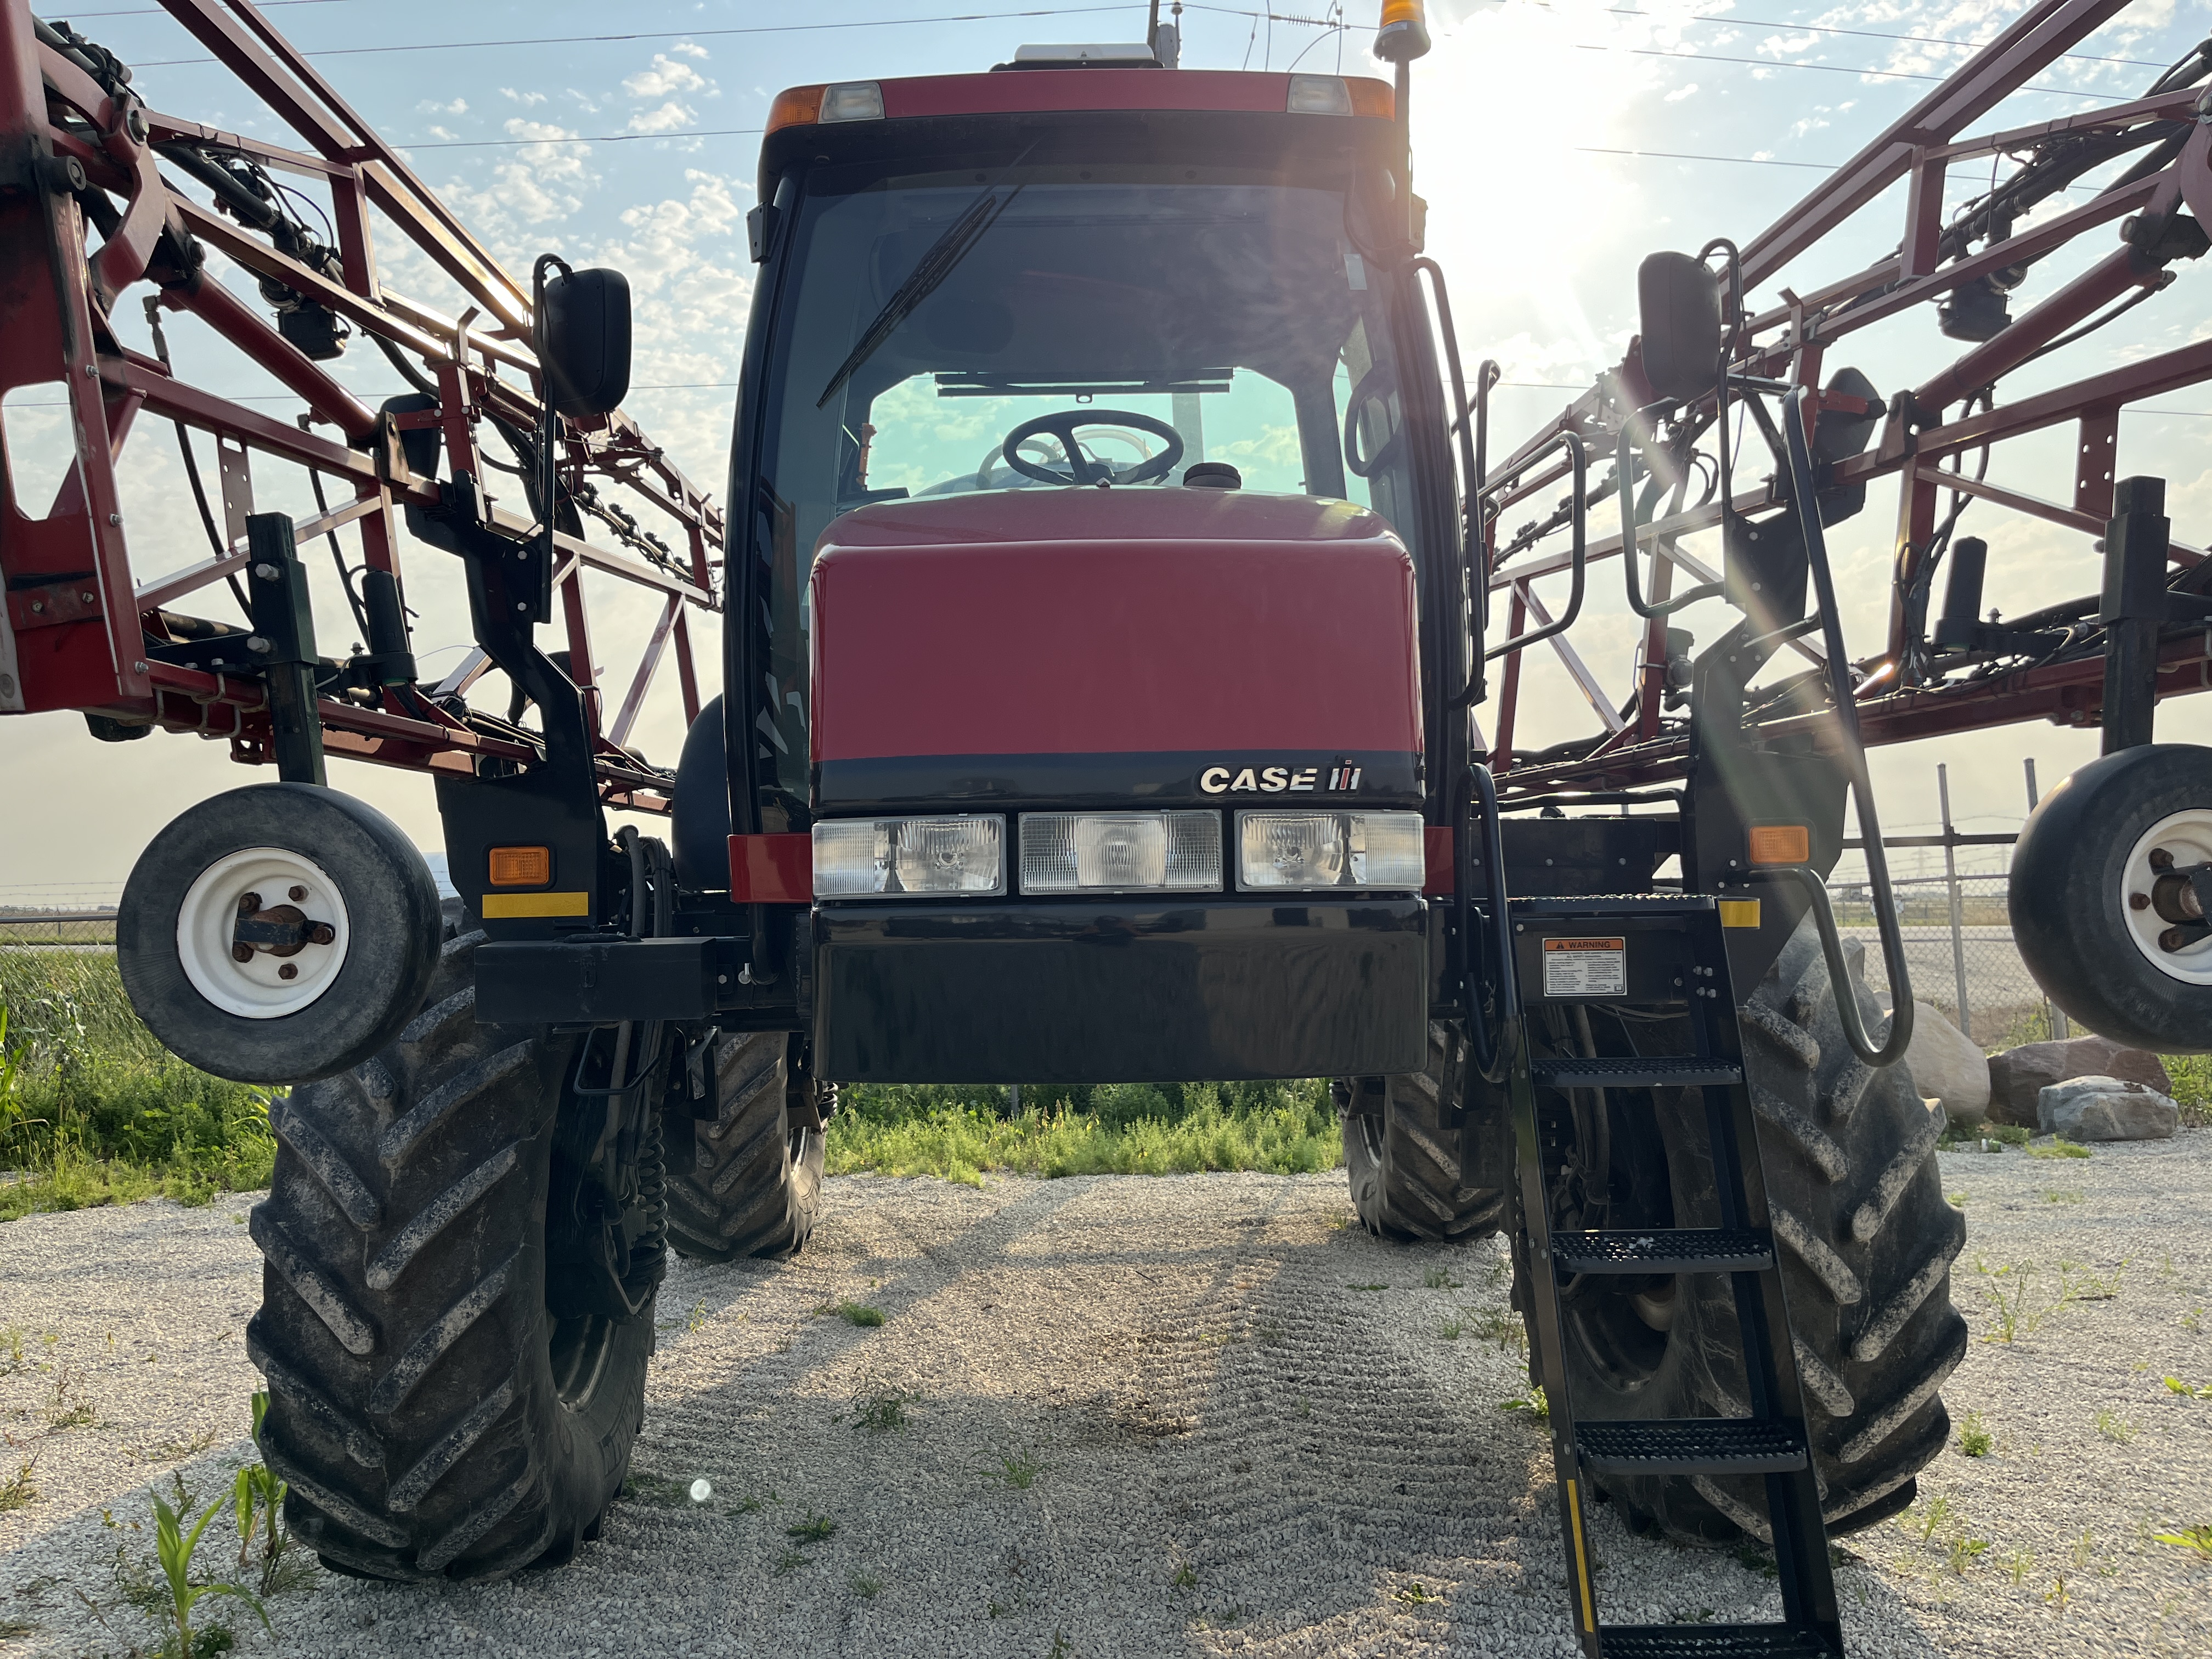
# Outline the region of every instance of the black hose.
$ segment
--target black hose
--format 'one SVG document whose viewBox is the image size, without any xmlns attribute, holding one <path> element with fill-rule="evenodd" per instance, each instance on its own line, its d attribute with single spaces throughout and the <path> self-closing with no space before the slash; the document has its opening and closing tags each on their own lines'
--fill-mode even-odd
<svg viewBox="0 0 2212 1659">
<path fill-rule="evenodd" d="M 1521 1051 L 1522 1019 L 1510 928 L 1501 823 L 1494 781 L 1486 765 L 1471 763 L 1459 811 L 1459 831 L 1454 837 L 1455 904 L 1463 962 L 1462 992 L 1472 1060 L 1478 1073 L 1492 1085 L 1504 1085 Z M 1473 902 L 1472 846 L 1478 804 L 1492 917 L 1489 988 L 1498 1021 L 1495 1036 L 1484 1010 L 1482 973 L 1476 941 L 1482 936 Z"/>
</svg>

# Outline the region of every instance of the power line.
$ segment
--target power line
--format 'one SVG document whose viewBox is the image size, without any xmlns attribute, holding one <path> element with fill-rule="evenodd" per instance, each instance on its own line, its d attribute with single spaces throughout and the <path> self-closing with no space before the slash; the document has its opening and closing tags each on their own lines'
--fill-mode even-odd
<svg viewBox="0 0 2212 1659">
<path fill-rule="evenodd" d="M 690 29 L 662 29 L 614 33 L 522 37 L 444 42 L 401 42 L 362 46 L 301 50 L 301 57 L 318 58 L 574 44 L 614 44 L 668 39 L 690 40 L 1083 15 L 1139 9 L 1136 5 L 1126 4 L 1044 8 L 1014 11 L 901 18 Z M 149 60 L 133 64 L 137 69 L 200 65 L 220 61 L 210 57 L 173 60 Z"/>
<path fill-rule="evenodd" d="M 1774 21 L 1716 15 L 1698 16 L 1678 20 L 1682 25 L 1695 24 L 1717 27 L 1779 29 L 1795 32 L 1897 40 L 1908 43 L 1934 45 L 1978 51 L 1988 46 L 1989 42 L 1966 41 L 1889 32 L 1846 28 L 1805 23 Z M 2156 60 L 2140 60 L 2069 52 L 2061 57 L 2076 61 L 2164 69 L 2170 65 Z M 1622 7 L 1607 8 L 1611 15 L 1656 18 L 1663 15 Z M 1553 10 L 1547 0 L 1528 0 L 1528 3 Z M 1490 0 L 1502 6 L 1510 0 Z"/>
</svg>

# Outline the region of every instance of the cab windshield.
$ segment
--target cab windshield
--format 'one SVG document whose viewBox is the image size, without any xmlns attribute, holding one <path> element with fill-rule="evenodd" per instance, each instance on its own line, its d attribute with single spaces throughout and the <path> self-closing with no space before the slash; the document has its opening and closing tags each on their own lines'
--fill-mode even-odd
<svg viewBox="0 0 2212 1659">
<path fill-rule="evenodd" d="M 816 173 L 801 204 L 781 288 L 757 472 L 768 518 L 778 769 L 805 795 L 804 580 L 815 544 L 837 515 L 871 502 L 1093 483 L 1172 490 L 1197 475 L 1255 490 L 1343 498 L 1375 508 L 1410 539 L 1413 531 L 1407 443 L 1381 275 L 1363 252 L 1348 160 L 1336 180 L 1311 167 L 1297 181 L 1231 167 L 1031 165 L 899 176 Z"/>
</svg>

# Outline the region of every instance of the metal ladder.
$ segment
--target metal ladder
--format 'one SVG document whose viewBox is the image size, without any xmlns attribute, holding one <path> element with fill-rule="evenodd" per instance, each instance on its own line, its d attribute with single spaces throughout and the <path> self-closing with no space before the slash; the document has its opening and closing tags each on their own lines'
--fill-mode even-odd
<svg viewBox="0 0 2212 1659">
<path fill-rule="evenodd" d="M 1710 895 L 1510 898 L 1506 907 L 1524 1002 L 1582 1000 L 1592 994 L 1543 995 L 1546 939 L 1620 940 L 1626 994 L 1605 999 L 1626 1004 L 1686 1002 L 1692 1038 L 1690 1055 L 1534 1059 L 1517 1043 L 1509 1084 L 1516 1139 L 1528 1285 L 1547 1395 L 1574 1620 L 1588 1659 L 1832 1659 L 1844 1652 L 1830 1564 L 1742 1054 L 1718 904 Z M 1601 1471 L 1662 1476 L 1761 1474 L 1784 1611 L 1782 1622 L 1754 1625 L 1602 1625 L 1597 1616 L 1583 1478 Z M 1744 1419 L 1580 1420 L 1564 1361 L 1560 1283 L 1578 1274 L 1729 1273 L 1741 1336 L 1751 1415 Z M 1552 1233 L 1537 1110 L 1537 1090 L 1692 1087 L 1702 1094 L 1718 1194 L 1717 1224 L 1712 1227 Z"/>
</svg>

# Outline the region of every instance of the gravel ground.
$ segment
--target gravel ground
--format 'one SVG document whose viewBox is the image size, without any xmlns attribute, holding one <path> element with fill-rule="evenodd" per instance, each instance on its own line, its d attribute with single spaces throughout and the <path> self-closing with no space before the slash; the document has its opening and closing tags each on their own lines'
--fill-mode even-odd
<svg viewBox="0 0 2212 1659">
<path fill-rule="evenodd" d="M 1503 1246 L 1389 1248 L 1354 1227 L 1340 1175 L 992 1182 L 981 1190 L 921 1180 L 834 1179 L 817 1240 L 796 1262 L 672 1271 L 632 1496 L 570 1566 L 489 1587 L 398 1588 L 316 1573 L 270 1602 L 275 1638 L 230 1605 L 241 1651 L 313 1655 L 1572 1655 L 1547 1450 L 1540 1427 L 1500 1407 L 1526 1381 L 1509 1344 Z M 2171 1394 L 2163 1375 L 2212 1384 L 2212 1131 L 2070 1162 L 1946 1153 L 1945 1182 L 1971 1223 L 1954 1291 L 1980 1336 L 1999 1322 L 1987 1289 L 2027 1286 L 2015 1340 L 1977 1342 L 1946 1392 L 1957 1419 L 1973 1407 L 1994 1439 L 1986 1456 L 1940 1456 L 1910 1517 L 1850 1538 L 1838 1579 L 1854 1656 L 2212 1654 L 2212 1567 L 2151 1534 L 2212 1520 L 2212 1403 Z M 242 1328 L 258 1296 L 242 1199 L 195 1211 L 161 1203 L 24 1220 L 0 1228 L 0 1484 L 29 1455 L 39 1499 L 0 1515 L 0 1654 L 119 1655 L 151 1642 L 152 1626 L 121 1597 L 115 1567 L 150 1555 L 146 1491 L 175 1474 L 210 1499 L 249 1452 Z M 1778 1601 L 1756 1559 L 1633 1540 L 1603 1508 L 1595 1516 L 1602 1606 L 1618 1620 L 1774 1616 Z M 842 1300 L 879 1307 L 886 1322 L 864 1328 L 823 1310 Z M 220 1560 L 231 1522 L 219 1516 L 202 1559 Z M 836 1523 L 817 1542 L 791 1533 L 817 1516 Z"/>
</svg>

